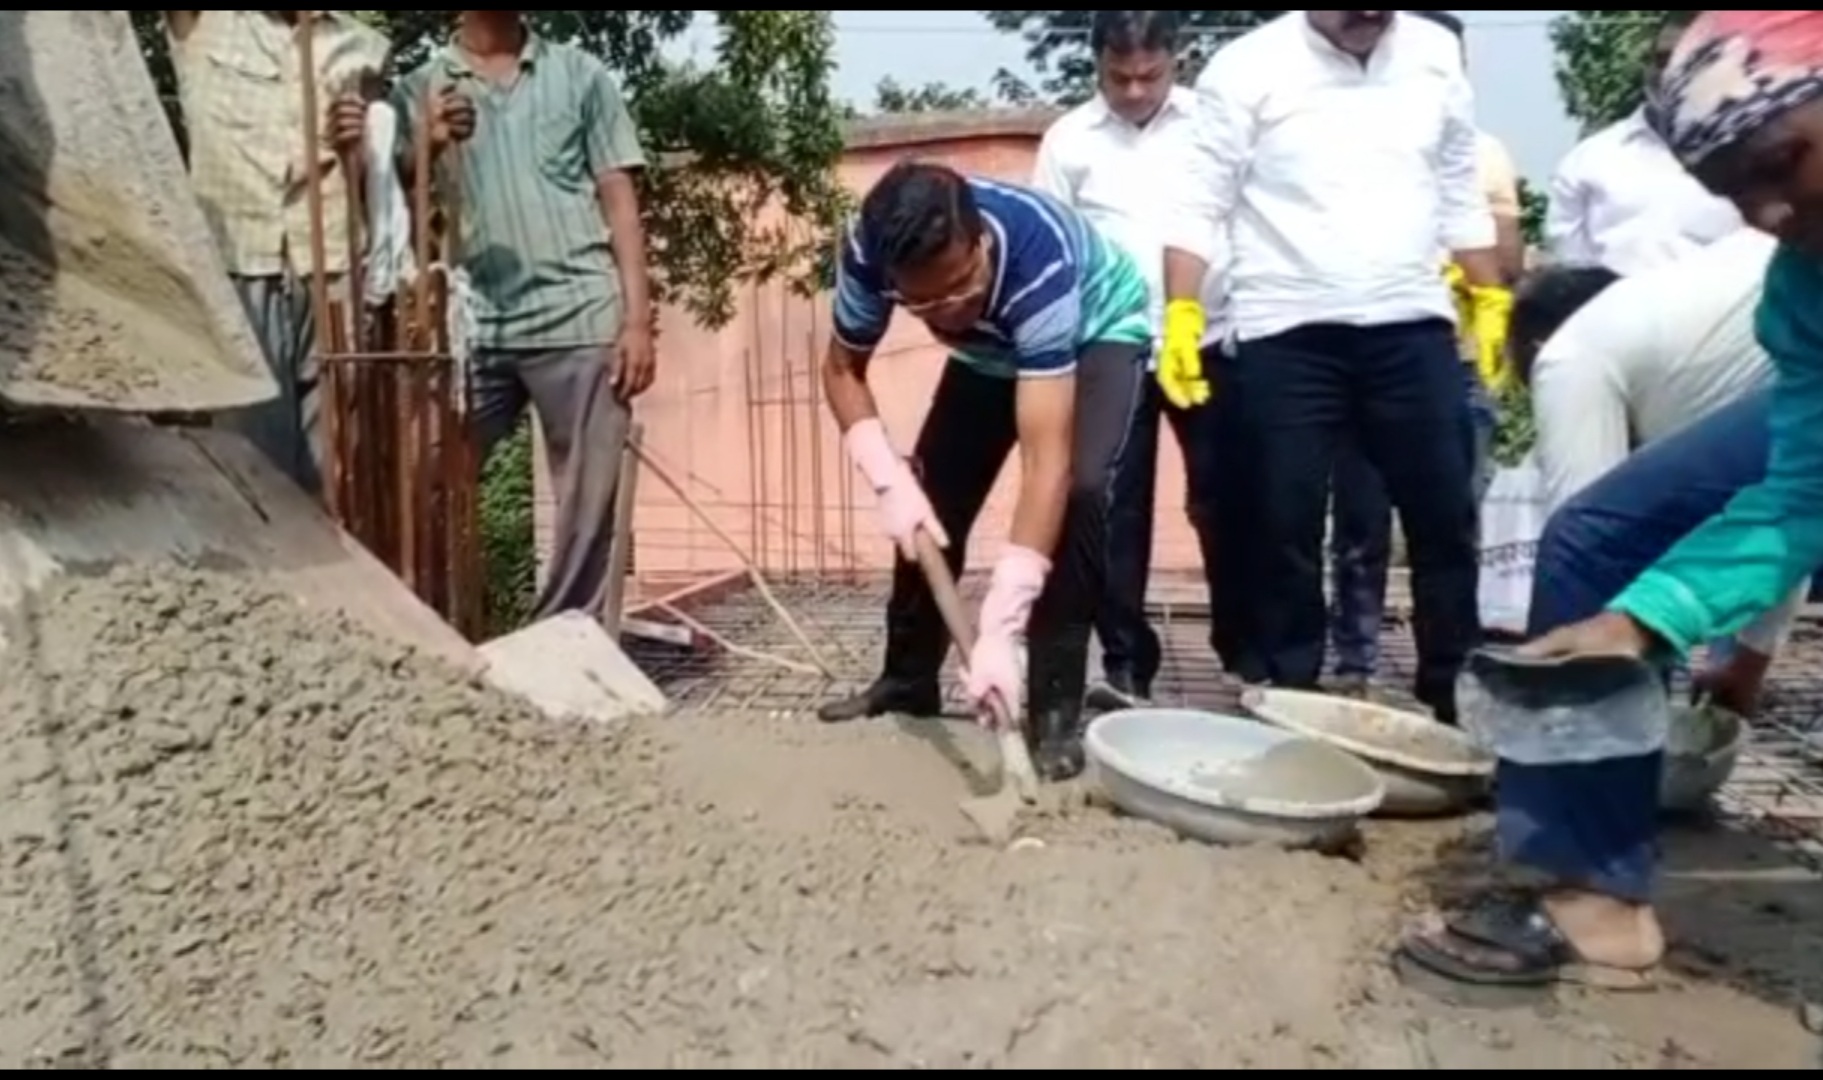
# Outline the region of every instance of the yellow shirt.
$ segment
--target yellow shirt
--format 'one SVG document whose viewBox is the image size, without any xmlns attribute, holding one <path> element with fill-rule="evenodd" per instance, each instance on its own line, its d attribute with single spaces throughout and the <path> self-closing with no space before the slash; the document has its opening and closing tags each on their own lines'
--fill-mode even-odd
<svg viewBox="0 0 1823 1080">
<path fill-rule="evenodd" d="M 1521 214 L 1516 168 L 1505 146 L 1496 138 L 1485 132 L 1480 132 L 1478 146 L 1480 179 L 1491 212 L 1496 218 L 1507 217 L 1518 218 Z"/>
<path fill-rule="evenodd" d="M 188 140 L 192 186 L 231 275 L 252 277 L 307 271 L 311 261 L 299 52 L 294 29 L 269 11 L 202 11 L 185 40 L 171 42 Z M 313 43 L 318 107 L 325 117 L 334 96 L 351 88 L 364 72 L 379 72 L 388 54 L 385 38 L 344 11 L 316 12 Z M 346 180 L 325 140 L 321 155 L 327 273 L 344 273 L 348 264 Z"/>
</svg>

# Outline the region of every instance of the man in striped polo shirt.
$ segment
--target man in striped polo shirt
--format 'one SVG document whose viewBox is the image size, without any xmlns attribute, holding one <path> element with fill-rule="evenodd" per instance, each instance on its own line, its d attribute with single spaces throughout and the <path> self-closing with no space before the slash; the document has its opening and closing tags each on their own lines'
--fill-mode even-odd
<svg viewBox="0 0 1823 1080">
<path fill-rule="evenodd" d="M 399 84 L 394 98 L 408 134 L 430 101 L 433 145 L 459 141 L 461 254 L 476 295 L 480 333 L 473 391 L 475 424 L 484 453 L 513 430 L 528 403 L 537 410 L 553 476 L 557 515 L 551 569 L 533 613 L 538 619 L 567 610 L 598 611 L 606 593 L 614 501 L 632 399 L 651 386 L 655 372 L 647 262 L 634 174 L 646 164 L 633 121 L 615 81 L 600 60 L 572 44 L 546 40 L 532 31 L 519 12 L 462 11 L 454 38 Z"/>
<path fill-rule="evenodd" d="M 1049 779 L 1066 779 L 1082 770 L 1081 724 L 1091 629 L 1104 588 L 1109 490 L 1142 397 L 1151 332 L 1146 281 L 1132 259 L 1061 202 L 1029 189 L 961 175 L 936 163 L 904 162 L 891 169 L 866 195 L 859 219 L 841 240 L 832 334 L 824 369 L 825 391 L 849 453 L 875 490 L 885 532 L 900 549 L 887 616 L 887 652 L 883 676 L 855 697 L 825 706 L 822 718 L 834 722 L 890 712 L 936 715 L 947 631 L 915 560 L 914 541 L 920 529 L 946 548 L 951 573 L 961 573 L 967 536 L 1011 452 L 1019 450 L 1020 484 L 1009 535 L 980 609 L 977 641 L 967 662 L 967 696 L 983 718 L 1003 725 L 1023 703 L 1036 766 Z M 898 455 L 882 423 L 866 372 L 897 308 L 917 317 L 952 352 L 928 408 L 915 450 L 916 470 Z M 1030 622 L 1028 665 L 1018 656 Z"/>
</svg>

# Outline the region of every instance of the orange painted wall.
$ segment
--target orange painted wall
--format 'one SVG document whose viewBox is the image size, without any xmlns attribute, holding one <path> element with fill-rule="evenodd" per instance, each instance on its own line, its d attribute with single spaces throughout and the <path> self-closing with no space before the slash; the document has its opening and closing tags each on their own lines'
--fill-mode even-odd
<svg viewBox="0 0 1823 1080">
<path fill-rule="evenodd" d="M 685 488 L 691 500 L 766 571 L 773 574 L 835 576 L 884 570 L 889 564 L 890 546 L 876 538 L 870 494 L 860 489 L 822 402 L 817 369 L 828 331 L 827 297 L 805 298 L 776 283 L 743 288 L 734 320 L 720 331 L 701 328 L 682 310 L 666 310 L 660 318 L 659 382 L 637 405 L 647 451 Z M 947 123 L 936 117 L 894 125 L 873 123 L 865 139 L 854 139 L 840 166 L 844 182 L 859 195 L 898 158 L 912 154 L 942 160 L 960 170 L 1021 182 L 1029 175 L 1044 118 L 1024 114 L 1000 123 L 979 115 Z M 651 595 L 689 580 L 739 570 L 742 559 L 649 471 L 639 478 L 633 559 L 638 593 Z M 870 380 L 895 443 L 909 452 L 946 356 L 917 321 L 900 315 L 870 370 Z M 1183 507 L 1183 464 L 1171 437 L 1162 439 L 1154 562 L 1159 571 L 1194 570 L 1200 563 Z M 1010 461 L 971 540 L 971 565 L 990 562 L 1005 536 L 1017 483 L 1017 464 Z M 539 547 L 547 551 L 550 505 L 540 468 Z"/>
</svg>

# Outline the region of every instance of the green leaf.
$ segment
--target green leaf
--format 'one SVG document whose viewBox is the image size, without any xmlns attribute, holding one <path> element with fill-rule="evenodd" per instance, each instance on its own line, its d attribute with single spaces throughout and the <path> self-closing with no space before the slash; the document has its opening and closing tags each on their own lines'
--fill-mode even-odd
<svg viewBox="0 0 1823 1080">
<path fill-rule="evenodd" d="M 1577 10 L 1556 19 L 1550 30 L 1556 57 L 1555 72 L 1567 113 L 1589 133 L 1625 118 L 1641 104 L 1644 91 L 1643 70 L 1660 23 L 1671 11 L 1603 11 Z"/>
<path fill-rule="evenodd" d="M 961 110 L 987 108 L 991 104 L 983 93 L 971 88 L 952 88 L 940 82 L 933 82 L 914 87 L 905 87 L 889 76 L 877 84 L 874 110 L 883 113 L 902 113 Z"/>
<path fill-rule="evenodd" d="M 1498 401 L 1498 420 L 1493 442 L 1492 455 L 1497 463 L 1504 467 L 1515 467 L 1535 446 L 1537 436 L 1530 395 L 1526 390 L 1515 387 L 1502 392 Z"/>
<path fill-rule="evenodd" d="M 535 543 L 534 458 L 530 420 L 522 420 L 511 436 L 489 455 L 479 484 L 478 528 L 485 570 L 487 635 L 491 638 L 509 633 L 526 623 L 536 599 L 537 561 Z"/>
<path fill-rule="evenodd" d="M 1520 225 L 1523 239 L 1529 245 L 1540 245 L 1544 243 L 1544 226 L 1549 204 L 1548 195 L 1532 186 L 1523 176 L 1518 181 L 1518 193 L 1521 210 Z"/>
</svg>

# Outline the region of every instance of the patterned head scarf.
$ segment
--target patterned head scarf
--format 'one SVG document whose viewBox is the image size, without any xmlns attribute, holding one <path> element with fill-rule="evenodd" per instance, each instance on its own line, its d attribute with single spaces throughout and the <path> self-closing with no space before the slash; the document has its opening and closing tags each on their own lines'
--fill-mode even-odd
<svg viewBox="0 0 1823 1080">
<path fill-rule="evenodd" d="M 1823 11 L 1705 11 L 1683 35 L 1661 80 L 1660 91 L 1654 103 L 1655 125 L 1678 158 L 1690 168 L 1747 138 L 1792 109 L 1823 97 Z"/>
</svg>

